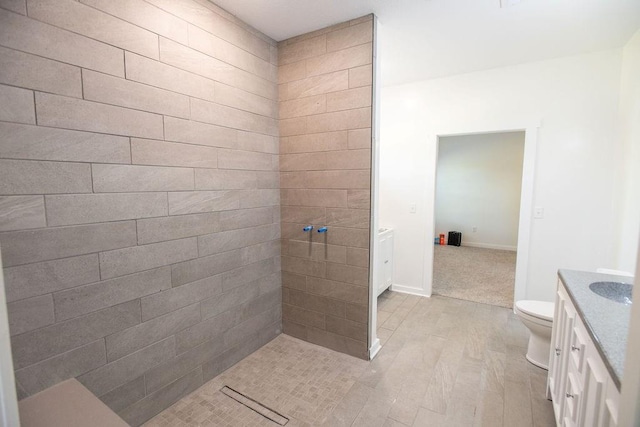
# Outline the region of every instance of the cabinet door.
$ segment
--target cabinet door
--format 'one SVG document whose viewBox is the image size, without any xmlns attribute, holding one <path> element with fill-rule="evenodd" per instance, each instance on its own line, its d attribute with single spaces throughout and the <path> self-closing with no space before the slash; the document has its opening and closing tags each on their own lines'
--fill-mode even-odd
<svg viewBox="0 0 640 427">
<path fill-rule="evenodd" d="M 618 427 L 618 411 L 620 395 L 619 391 L 617 390 L 613 381 L 609 378 L 607 382 L 606 389 L 606 393 L 604 401 L 603 414 L 603 418 L 602 425 L 605 427 Z"/>
<path fill-rule="evenodd" d="M 559 425 L 560 413 L 560 385 L 563 372 L 561 372 L 562 358 L 562 338 L 566 317 L 564 307 L 566 301 L 558 291 L 556 298 L 556 312 L 552 329 L 552 341 L 548 379 L 549 397 L 551 398 L 554 408 L 554 412 L 556 416 L 556 420 Z"/>
<path fill-rule="evenodd" d="M 564 420 L 563 425 L 570 427 L 578 426 L 578 418 L 582 395 L 581 386 L 578 379 L 573 370 L 570 370 L 565 387 L 564 403 Z"/>
<path fill-rule="evenodd" d="M 568 375 L 568 366 L 571 335 L 574 327 L 574 323 L 576 312 L 564 289 L 560 286 L 558 290 L 556 304 L 560 305 L 558 315 L 558 323 L 554 322 L 553 328 L 559 327 L 554 335 L 554 340 L 552 349 L 553 361 L 549 375 L 549 386 L 557 423 L 562 424 L 561 422 L 565 412 L 566 396 L 566 386 Z"/>
<path fill-rule="evenodd" d="M 603 413 L 606 382 L 607 380 L 607 372 L 598 355 L 595 355 L 590 352 L 585 359 L 585 379 L 582 404 L 579 418 L 581 425 L 598 427 L 603 426 Z M 594 347 L 592 351 L 597 351 Z"/>
<path fill-rule="evenodd" d="M 393 236 L 389 232 L 380 237 L 380 253 L 378 262 L 379 270 L 379 283 L 378 294 L 382 293 L 386 289 L 392 284 L 392 265 L 393 243 Z"/>
<path fill-rule="evenodd" d="M 389 235 L 389 236 L 386 240 L 385 247 L 386 249 L 383 256 L 383 263 L 384 279 L 385 287 L 388 287 L 392 285 L 393 259 L 393 235 Z"/>
<path fill-rule="evenodd" d="M 555 401 L 554 397 L 557 396 L 558 381 L 559 375 L 560 355 L 560 351 L 562 335 L 562 325 L 564 321 L 564 304 L 565 302 L 560 292 L 557 291 L 554 312 L 554 321 L 552 327 L 552 334 L 550 350 L 548 375 L 547 382 L 547 399 Z"/>
<path fill-rule="evenodd" d="M 578 315 L 563 285 L 559 283 L 557 295 L 552 334 L 547 396 L 552 398 L 557 426 L 617 427 L 620 394 L 609 374 L 599 353 L 581 319 Z"/>
</svg>

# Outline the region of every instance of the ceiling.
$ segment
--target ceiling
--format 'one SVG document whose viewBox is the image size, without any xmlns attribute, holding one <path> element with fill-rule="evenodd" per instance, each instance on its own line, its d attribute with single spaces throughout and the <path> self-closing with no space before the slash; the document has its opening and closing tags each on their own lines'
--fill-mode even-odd
<svg viewBox="0 0 640 427">
<path fill-rule="evenodd" d="M 500 0 L 212 0 L 217 4 L 267 35 L 279 41 L 373 12 L 378 16 L 382 85 L 398 84 L 571 55 L 619 47 L 623 46 L 640 26 L 640 0 L 525 0 L 508 7 L 500 8 Z"/>
</svg>

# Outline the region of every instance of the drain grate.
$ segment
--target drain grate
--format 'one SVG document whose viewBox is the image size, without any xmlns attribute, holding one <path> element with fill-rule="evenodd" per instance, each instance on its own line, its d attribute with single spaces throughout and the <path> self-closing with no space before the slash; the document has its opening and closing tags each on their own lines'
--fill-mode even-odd
<svg viewBox="0 0 640 427">
<path fill-rule="evenodd" d="M 269 408 L 237 391 L 225 385 L 220 391 L 227 396 L 264 417 L 282 426 L 286 425 L 288 423 L 289 419 L 275 411 Z"/>
</svg>

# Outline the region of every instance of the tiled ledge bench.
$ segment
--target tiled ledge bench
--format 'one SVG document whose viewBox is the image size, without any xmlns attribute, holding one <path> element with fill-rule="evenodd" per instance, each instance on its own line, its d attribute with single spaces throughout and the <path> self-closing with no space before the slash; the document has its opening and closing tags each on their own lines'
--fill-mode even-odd
<svg viewBox="0 0 640 427">
<path fill-rule="evenodd" d="M 76 379 L 70 379 L 27 398 L 19 402 L 19 410 L 22 427 L 129 427 L 124 421 L 81 384 Z"/>
</svg>

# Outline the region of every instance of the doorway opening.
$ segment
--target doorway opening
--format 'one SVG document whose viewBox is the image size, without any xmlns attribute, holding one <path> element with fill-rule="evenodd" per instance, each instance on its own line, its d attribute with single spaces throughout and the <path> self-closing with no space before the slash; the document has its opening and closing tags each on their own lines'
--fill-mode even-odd
<svg viewBox="0 0 640 427">
<path fill-rule="evenodd" d="M 522 172 L 516 262 L 514 294 L 513 302 L 526 298 L 527 292 L 528 263 L 532 220 L 533 214 L 533 201 L 535 170 L 539 122 L 519 126 L 498 124 L 481 128 L 469 128 L 465 126 L 444 131 L 436 132 L 430 136 L 430 151 L 429 156 L 432 161 L 433 168 L 428 177 L 430 184 L 425 187 L 424 199 L 433 207 L 425 212 L 425 220 L 430 226 L 425 227 L 424 241 L 423 272 L 423 282 L 418 294 L 426 296 L 432 296 L 433 273 L 435 222 L 435 206 L 436 174 L 437 155 L 439 140 L 446 137 L 457 136 L 514 132 L 524 132 L 525 137 Z"/>
<path fill-rule="evenodd" d="M 513 307 L 522 184 L 525 132 L 517 131 L 447 136 L 439 137 L 436 165 L 436 180 L 434 214 L 435 225 L 432 294 L 509 308 Z"/>
<path fill-rule="evenodd" d="M 394 317 L 396 306 L 401 312 L 406 312 L 406 306 L 414 296 L 430 297 L 432 293 L 434 257 L 435 213 L 436 169 L 439 140 L 446 137 L 467 135 L 524 132 L 524 151 L 523 155 L 515 275 L 515 281 L 512 304 L 527 297 L 527 284 L 529 252 L 533 212 L 533 198 L 538 134 L 540 127 L 540 121 L 510 123 L 499 118 L 496 122 L 480 125 L 461 125 L 450 128 L 440 129 L 426 136 L 425 143 L 428 167 L 425 174 L 426 184 L 423 188 L 422 201 L 427 208 L 422 211 L 423 231 L 415 237 L 423 244 L 415 246 L 420 252 L 422 271 L 421 280 L 408 284 L 392 284 L 389 290 L 400 295 L 400 299 L 385 303 L 385 299 L 391 299 L 395 295 L 387 293 L 379 297 L 380 255 L 378 232 L 378 214 L 380 210 L 378 203 L 379 173 L 379 140 L 374 137 L 374 164 L 372 176 L 372 231 L 371 238 L 372 260 L 370 291 L 369 333 L 370 341 L 370 358 L 374 357 L 388 337 L 379 328 Z M 390 312 L 386 320 L 378 308 L 378 301 L 384 310 Z"/>
</svg>

